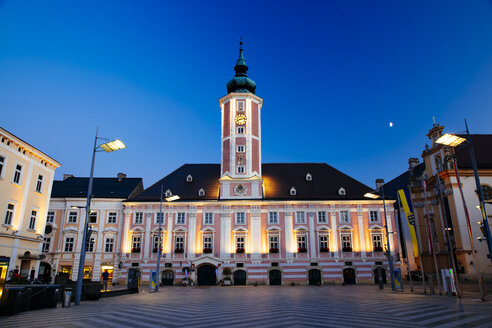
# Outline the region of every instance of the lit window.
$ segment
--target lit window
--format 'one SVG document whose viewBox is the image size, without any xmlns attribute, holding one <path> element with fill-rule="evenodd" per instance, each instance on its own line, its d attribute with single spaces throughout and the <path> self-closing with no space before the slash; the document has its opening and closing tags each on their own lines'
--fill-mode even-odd
<svg viewBox="0 0 492 328">
<path fill-rule="evenodd" d="M 245 224 L 245 213 L 243 212 L 237 212 L 236 215 L 236 224 Z"/>
<path fill-rule="evenodd" d="M 342 247 L 342 251 L 345 252 L 350 252 L 352 251 L 351 240 L 351 234 L 349 233 L 342 233 L 341 235 Z"/>
<path fill-rule="evenodd" d="M 340 222 L 343 223 L 350 223 L 350 221 L 349 212 L 347 211 L 340 211 Z"/>
<path fill-rule="evenodd" d="M 52 237 L 46 237 L 45 236 L 44 241 L 42 248 L 42 252 L 44 253 L 48 253 L 50 248 L 51 238 Z"/>
<path fill-rule="evenodd" d="M 185 213 L 181 212 L 179 213 L 177 213 L 176 225 L 177 224 L 185 224 Z"/>
<path fill-rule="evenodd" d="M 244 134 L 245 132 L 245 128 L 241 126 L 242 127 L 237 127 L 237 134 Z"/>
<path fill-rule="evenodd" d="M 245 171 L 245 167 L 243 166 L 238 166 L 237 169 L 237 173 L 244 173 Z"/>
<path fill-rule="evenodd" d="M 13 183 L 20 184 L 21 180 L 22 172 L 23 167 L 21 166 L 23 165 L 17 164 L 15 169 L 13 179 Z"/>
<path fill-rule="evenodd" d="M 83 279 L 92 279 L 93 271 L 93 267 L 91 266 L 84 266 L 83 277 Z"/>
<path fill-rule="evenodd" d="M 161 212 L 157 213 L 156 214 L 156 224 L 160 224 L 159 223 L 163 224 L 164 222 L 164 213 L 159 213 Z"/>
<path fill-rule="evenodd" d="M 370 216 L 370 222 L 374 223 L 375 222 L 379 222 L 379 215 L 378 211 L 371 211 L 369 212 Z"/>
<path fill-rule="evenodd" d="M 115 212 L 109 212 L 108 215 L 108 223 L 112 224 L 116 223 L 117 217 L 117 213 Z"/>
<path fill-rule="evenodd" d="M 134 218 L 134 224 L 143 224 L 143 212 L 136 212 Z"/>
<path fill-rule="evenodd" d="M 112 253 L 114 248 L 114 238 L 112 237 L 108 237 L 107 239 L 106 237 L 105 248 L 105 252 L 110 253 Z"/>
<path fill-rule="evenodd" d="M 278 213 L 276 212 L 269 212 L 269 223 L 272 224 L 278 224 Z"/>
<path fill-rule="evenodd" d="M 12 222 L 15 205 L 12 203 L 8 203 L 5 216 L 4 223 L 4 224 L 9 226 L 12 225 Z"/>
<path fill-rule="evenodd" d="M 319 244 L 320 252 L 329 252 L 329 236 L 326 234 L 320 234 L 319 237 Z"/>
<path fill-rule="evenodd" d="M 41 193 L 42 191 L 43 179 L 43 175 L 38 175 L 38 177 L 36 185 L 36 192 Z"/>
<path fill-rule="evenodd" d="M 68 237 L 65 239 L 65 243 L 64 250 L 66 252 L 73 252 L 74 242 L 74 237 Z"/>
<path fill-rule="evenodd" d="M 205 213 L 204 218 L 204 224 L 210 225 L 213 224 L 213 213 Z"/>
<path fill-rule="evenodd" d="M 75 223 L 77 222 L 78 212 L 74 211 L 70 211 L 69 214 L 68 219 L 68 223 Z"/>
<path fill-rule="evenodd" d="M 132 236 L 132 253 L 140 253 L 141 247 L 141 236 L 137 235 L 136 236 Z"/>
<path fill-rule="evenodd" d="M 327 223 L 327 217 L 326 212 L 322 211 L 324 212 L 318 212 L 318 223 Z"/>
<path fill-rule="evenodd" d="M 306 235 L 304 234 L 297 234 L 297 241 L 298 251 L 299 253 L 303 253 L 307 252 L 307 248 Z"/>
<path fill-rule="evenodd" d="M 245 147 L 244 145 L 241 145 L 237 146 L 237 152 L 240 152 L 241 153 L 245 151 Z"/>
<path fill-rule="evenodd" d="M 296 212 L 296 223 L 299 224 L 305 224 L 305 212 Z"/>
<path fill-rule="evenodd" d="M 29 224 L 29 228 L 27 229 L 34 230 L 35 230 L 36 221 L 37 215 L 37 211 L 32 209 Z"/>
<path fill-rule="evenodd" d="M 52 223 L 54 222 L 55 212 L 53 211 L 49 211 L 47 214 L 47 218 L 46 222 L 48 223 Z"/>
</svg>

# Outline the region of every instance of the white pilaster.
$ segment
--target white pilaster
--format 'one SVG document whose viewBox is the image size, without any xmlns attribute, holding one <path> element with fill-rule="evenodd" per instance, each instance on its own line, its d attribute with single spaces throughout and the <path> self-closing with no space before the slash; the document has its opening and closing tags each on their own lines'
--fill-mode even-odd
<svg viewBox="0 0 492 328">
<path fill-rule="evenodd" d="M 195 254 L 196 244 L 196 214 L 197 216 L 196 210 L 193 212 L 189 212 L 188 229 L 189 233 L 188 234 L 188 258 L 192 259 L 195 258 L 196 252 Z"/>
<path fill-rule="evenodd" d="M 261 235 L 261 213 L 259 207 L 254 206 L 251 212 L 251 243 L 250 247 L 251 253 L 252 258 L 256 259 L 261 258 L 261 248 L 262 244 Z"/>
<path fill-rule="evenodd" d="M 286 258 L 289 259 L 293 259 L 294 257 L 293 248 L 294 250 L 294 245 L 293 224 L 293 213 L 291 212 L 286 212 L 285 215 L 285 238 Z"/>
<path fill-rule="evenodd" d="M 338 227 L 337 223 L 336 212 L 334 207 L 333 205 L 330 211 L 331 224 L 331 228 L 332 234 L 331 232 L 332 245 L 330 245 L 330 248 L 336 257 L 339 257 L 340 253 L 339 254 L 340 249 L 338 241 Z"/>
<path fill-rule="evenodd" d="M 316 234 L 314 226 L 314 212 L 310 211 L 306 214 L 308 214 L 309 231 L 310 245 L 310 256 L 311 258 L 315 258 L 316 256 L 316 239 L 315 241 Z"/>
</svg>

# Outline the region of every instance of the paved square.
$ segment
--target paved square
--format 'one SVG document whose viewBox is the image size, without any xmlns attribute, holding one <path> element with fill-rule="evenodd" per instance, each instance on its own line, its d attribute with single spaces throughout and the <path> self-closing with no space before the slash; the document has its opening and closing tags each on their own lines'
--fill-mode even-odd
<svg viewBox="0 0 492 328">
<path fill-rule="evenodd" d="M 0 317 L 1 327 L 148 327 L 338 327 L 492 327 L 492 304 L 468 298 L 461 301 L 454 297 L 401 293 L 394 293 L 389 289 L 381 291 L 375 286 L 359 286 L 316 286 L 206 287 L 173 287 L 161 288 L 159 293 L 149 294 L 145 292 L 137 294 L 103 299 L 92 302 L 85 302 L 76 307 L 50 309 L 26 312 L 10 317 Z"/>
</svg>

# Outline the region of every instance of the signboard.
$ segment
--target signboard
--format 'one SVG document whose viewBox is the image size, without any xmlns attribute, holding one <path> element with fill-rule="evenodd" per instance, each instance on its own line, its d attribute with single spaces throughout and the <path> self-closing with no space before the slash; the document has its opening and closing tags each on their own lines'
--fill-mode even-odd
<svg viewBox="0 0 492 328">
<path fill-rule="evenodd" d="M 151 277 L 149 285 L 149 292 L 156 292 L 157 290 L 157 282 L 158 284 L 157 277 L 157 272 L 154 270 L 152 270 L 151 275 Z"/>
<path fill-rule="evenodd" d="M 397 268 L 395 269 L 394 270 L 394 275 L 395 285 L 396 289 L 402 289 L 401 274 L 401 269 Z"/>
</svg>

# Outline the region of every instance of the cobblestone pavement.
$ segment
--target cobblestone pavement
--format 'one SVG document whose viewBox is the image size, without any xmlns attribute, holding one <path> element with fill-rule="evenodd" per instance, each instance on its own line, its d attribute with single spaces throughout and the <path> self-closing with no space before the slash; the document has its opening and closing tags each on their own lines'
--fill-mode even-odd
<svg viewBox="0 0 492 328">
<path fill-rule="evenodd" d="M 376 286 L 317 286 L 203 287 L 173 287 L 161 288 L 160 293 L 142 293 L 102 299 L 67 308 L 48 309 L 26 312 L 11 317 L 0 317 L 0 327 L 133 327 L 311 327 L 492 327 L 492 302 L 481 302 L 473 298 L 458 299 L 454 297 L 393 292 L 387 288 L 381 292 Z"/>
</svg>

